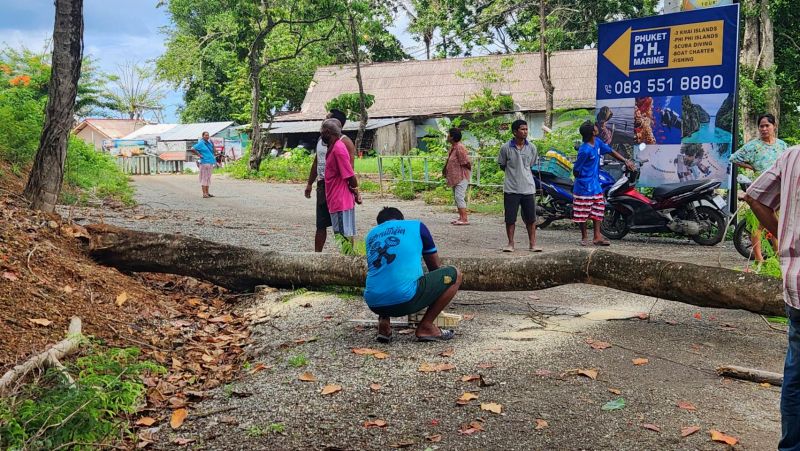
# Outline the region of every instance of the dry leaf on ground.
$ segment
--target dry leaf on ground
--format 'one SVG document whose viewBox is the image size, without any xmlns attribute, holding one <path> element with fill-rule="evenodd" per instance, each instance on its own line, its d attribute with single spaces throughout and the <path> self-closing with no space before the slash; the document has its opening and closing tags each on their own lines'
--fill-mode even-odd
<svg viewBox="0 0 800 451">
<path fill-rule="evenodd" d="M 575 371 L 575 374 L 584 376 L 589 378 L 593 380 L 596 380 L 599 373 L 600 372 L 596 369 L 579 369 L 571 371 Z"/>
<path fill-rule="evenodd" d="M 697 426 L 687 426 L 689 427 L 685 427 L 681 428 L 681 437 L 686 437 L 691 435 L 699 431 L 701 428 Z"/>
<path fill-rule="evenodd" d="M 475 314 L 463 314 L 462 316 L 462 320 L 466 321 L 470 321 L 474 319 L 475 318 Z"/>
<path fill-rule="evenodd" d="M 481 403 L 481 410 L 484 410 L 489 411 L 493 413 L 498 414 L 502 413 L 502 406 L 501 404 L 493 403 Z"/>
<path fill-rule="evenodd" d="M 370 355 L 378 359 L 384 359 L 388 357 L 388 354 L 380 350 L 368 348 L 352 348 L 352 352 L 358 355 Z"/>
<path fill-rule="evenodd" d="M 463 382 L 468 382 L 478 380 L 482 377 L 481 376 L 477 374 L 474 374 L 470 375 L 466 375 L 462 376 L 460 380 Z"/>
<path fill-rule="evenodd" d="M 632 363 L 637 366 L 639 366 L 647 364 L 649 361 L 649 359 L 645 358 L 634 358 L 636 359 L 632 359 Z"/>
<path fill-rule="evenodd" d="M 476 366 L 479 368 L 485 369 L 494 368 L 495 366 L 495 365 L 491 363 L 487 362 L 483 363 L 481 363 Z"/>
<path fill-rule="evenodd" d="M 435 364 L 425 363 L 425 362 L 420 365 L 418 372 L 438 372 L 447 371 L 455 369 L 455 366 L 447 363 Z"/>
<path fill-rule="evenodd" d="M 642 426 L 643 428 L 657 432 L 661 432 L 660 427 L 654 424 L 642 424 Z"/>
<path fill-rule="evenodd" d="M 145 416 L 139 419 L 134 423 L 138 426 L 152 426 L 156 421 L 154 418 Z"/>
<path fill-rule="evenodd" d="M 369 420 L 364 422 L 363 424 L 365 428 L 382 428 L 387 426 L 387 422 L 384 420 L 380 419 L 377 419 L 373 420 Z"/>
<path fill-rule="evenodd" d="M 173 411 L 170 421 L 170 425 L 173 429 L 177 429 L 181 427 L 188 415 L 188 411 L 184 408 L 181 408 Z"/>
<path fill-rule="evenodd" d="M 321 391 L 320 393 L 323 395 L 329 395 L 338 392 L 342 390 L 342 386 L 335 384 L 329 384 L 325 386 L 324 386 Z"/>
<path fill-rule="evenodd" d="M 8 271 L 4 271 L 2 274 L 3 278 L 4 278 L 10 281 L 16 281 L 18 280 L 18 276 L 13 272 Z"/>
<path fill-rule="evenodd" d="M 371 384 L 370 384 L 369 388 L 373 391 L 377 391 L 381 389 L 383 387 L 379 384 L 375 383 Z"/>
<path fill-rule="evenodd" d="M 391 448 L 406 448 L 414 446 L 417 443 L 413 440 L 408 439 L 404 439 L 397 442 L 393 442 L 388 445 Z"/>
<path fill-rule="evenodd" d="M 622 394 L 621 390 L 614 388 L 608 388 L 608 391 L 616 395 L 620 395 Z"/>
<path fill-rule="evenodd" d="M 681 401 L 677 403 L 677 407 L 680 409 L 684 409 L 690 411 L 694 411 L 697 409 L 696 408 L 692 403 L 684 401 Z"/>
<path fill-rule="evenodd" d="M 195 439 L 186 438 L 178 437 L 173 440 L 173 443 L 177 445 L 182 446 L 186 445 L 195 441 Z"/>
<path fill-rule="evenodd" d="M 301 374 L 300 374 L 298 378 L 300 381 L 307 382 L 316 382 L 317 380 L 315 376 L 311 373 L 309 372 L 305 372 Z"/>
<path fill-rule="evenodd" d="M 52 324 L 53 322 L 47 319 L 43 318 L 36 318 L 30 319 L 29 317 L 28 321 L 37 325 L 44 326 L 48 326 Z"/>
<path fill-rule="evenodd" d="M 74 290 L 71 286 L 67 285 L 62 288 L 62 289 L 66 294 L 70 294 L 74 292 Z"/>
<path fill-rule="evenodd" d="M 612 346 L 610 343 L 602 341 L 594 340 L 590 338 L 586 338 L 586 343 L 590 345 L 591 348 L 597 350 L 601 350 L 606 349 Z"/>
<path fill-rule="evenodd" d="M 444 357 L 452 357 L 454 354 L 454 348 L 451 347 L 439 353 L 438 355 Z"/>
<path fill-rule="evenodd" d="M 731 446 L 733 446 L 737 444 L 739 440 L 735 437 L 729 436 L 719 431 L 715 430 L 710 430 L 711 439 L 714 441 L 725 443 Z"/>
<path fill-rule="evenodd" d="M 466 425 L 462 425 L 458 432 L 464 435 L 470 435 L 484 430 L 481 423 L 477 421 L 473 421 Z"/>
<path fill-rule="evenodd" d="M 123 292 L 119 294 L 116 298 L 115 304 L 118 306 L 122 306 L 128 299 L 128 293 L 123 291 Z"/>
<path fill-rule="evenodd" d="M 441 442 L 442 438 L 442 435 L 440 434 L 436 434 L 432 435 L 426 436 L 426 440 L 436 443 Z"/>
<path fill-rule="evenodd" d="M 262 371 L 266 369 L 268 367 L 263 363 L 258 363 L 251 368 L 249 372 L 250 374 L 254 374 L 260 371 Z"/>
<path fill-rule="evenodd" d="M 478 395 L 474 393 L 470 392 L 465 392 L 456 400 L 456 404 L 461 405 L 465 405 L 469 403 L 469 401 L 473 400 L 478 398 Z"/>
<path fill-rule="evenodd" d="M 543 419 L 537 418 L 535 419 L 536 427 L 535 425 L 535 430 L 541 430 L 549 427 L 549 423 L 545 420 Z"/>
</svg>

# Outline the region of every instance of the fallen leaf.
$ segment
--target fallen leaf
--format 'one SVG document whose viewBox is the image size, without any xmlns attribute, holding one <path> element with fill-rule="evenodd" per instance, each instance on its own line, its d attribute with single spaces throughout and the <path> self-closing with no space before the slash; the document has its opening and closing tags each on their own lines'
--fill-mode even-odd
<svg viewBox="0 0 800 451">
<path fill-rule="evenodd" d="M 10 281 L 16 281 L 18 280 L 18 276 L 13 272 L 8 271 L 4 271 L 2 274 L 3 278 L 4 278 Z"/>
<path fill-rule="evenodd" d="M 465 405 L 469 403 L 469 401 L 473 400 L 478 398 L 478 395 L 474 393 L 470 392 L 465 392 L 456 400 L 456 404 L 461 405 Z"/>
<path fill-rule="evenodd" d="M 431 423 L 432 426 L 438 426 L 440 422 L 439 421 L 438 419 L 432 419 L 430 423 Z"/>
<path fill-rule="evenodd" d="M 378 391 L 383 387 L 379 384 L 375 383 L 371 384 L 370 384 L 369 388 L 373 391 Z"/>
<path fill-rule="evenodd" d="M 397 442 L 391 443 L 390 442 L 389 447 L 394 448 L 407 448 L 412 446 L 416 444 L 416 442 L 412 440 L 406 439 Z"/>
<path fill-rule="evenodd" d="M 476 366 L 479 368 L 485 369 L 494 368 L 495 366 L 495 365 L 491 363 L 487 362 L 483 363 L 481 363 Z"/>
<path fill-rule="evenodd" d="M 70 294 L 74 292 L 74 290 L 71 286 L 67 285 L 62 288 L 62 289 L 66 294 Z"/>
<path fill-rule="evenodd" d="M 657 432 L 661 432 L 660 427 L 654 424 L 642 424 L 642 426 L 643 428 Z"/>
<path fill-rule="evenodd" d="M 181 408 L 173 411 L 170 421 L 170 425 L 173 429 L 177 429 L 181 427 L 188 415 L 187 409 Z"/>
<path fill-rule="evenodd" d="M 685 427 L 681 428 L 681 437 L 686 437 L 691 435 L 699 431 L 701 428 L 697 426 L 687 426 L 689 427 Z"/>
<path fill-rule="evenodd" d="M 610 401 L 606 403 L 602 406 L 602 410 L 608 411 L 612 411 L 619 410 L 625 407 L 626 403 L 624 399 L 620 397 Z"/>
<path fill-rule="evenodd" d="M 210 363 L 214 361 L 214 357 L 207 354 L 203 354 L 201 357 L 202 361 L 206 363 Z"/>
<path fill-rule="evenodd" d="M 387 422 L 384 420 L 380 419 L 377 419 L 373 420 L 369 420 L 364 422 L 363 424 L 365 428 L 382 428 L 387 426 Z"/>
<path fill-rule="evenodd" d="M 766 382 L 759 384 L 761 387 L 770 388 L 773 386 L 770 383 Z"/>
<path fill-rule="evenodd" d="M 535 419 L 536 427 L 535 425 L 535 430 L 541 430 L 549 427 L 549 423 L 545 420 L 543 419 L 537 418 Z"/>
<path fill-rule="evenodd" d="M 179 437 L 179 438 L 174 439 L 173 443 L 177 445 L 182 446 L 186 445 L 195 441 L 195 439 L 183 438 Z"/>
<path fill-rule="evenodd" d="M 415 331 L 415 329 L 411 328 L 407 328 L 398 331 L 398 334 L 403 335 L 413 334 Z"/>
<path fill-rule="evenodd" d="M 441 442 L 442 438 L 442 435 L 440 434 L 436 434 L 432 435 L 426 436 L 426 440 L 436 443 Z"/>
<path fill-rule="evenodd" d="M 552 375 L 552 371 L 545 369 L 539 369 L 534 372 L 534 375 L 539 376 L 546 377 Z"/>
<path fill-rule="evenodd" d="M 444 357 L 452 357 L 454 354 L 454 348 L 451 347 L 439 353 L 438 355 Z"/>
<path fill-rule="evenodd" d="M 460 380 L 463 382 L 468 382 L 476 380 L 478 380 L 482 377 L 481 376 L 477 374 L 473 374 L 471 375 L 466 375 L 462 376 Z"/>
<path fill-rule="evenodd" d="M 677 407 L 680 409 L 684 409 L 690 411 L 695 411 L 696 407 L 691 403 L 685 401 L 681 401 L 677 403 Z"/>
<path fill-rule="evenodd" d="M 368 348 L 352 348 L 352 352 L 358 355 L 370 355 L 378 359 L 384 359 L 388 357 L 388 354 L 380 350 Z"/>
<path fill-rule="evenodd" d="M 456 368 L 455 366 L 447 363 L 433 364 L 423 362 L 420 366 L 418 370 L 420 372 L 437 372 L 448 371 Z"/>
<path fill-rule="evenodd" d="M 224 314 L 226 315 L 223 315 L 211 318 L 208 321 L 211 323 L 219 323 L 221 322 L 228 323 L 233 321 L 233 317 L 229 314 Z"/>
<path fill-rule="evenodd" d="M 481 423 L 477 421 L 473 421 L 466 425 L 462 425 L 458 432 L 465 435 L 470 435 L 484 430 Z"/>
<path fill-rule="evenodd" d="M 463 314 L 462 316 L 462 320 L 465 321 L 470 321 L 474 319 L 475 318 L 475 314 Z"/>
<path fill-rule="evenodd" d="M 372 356 L 377 359 L 384 359 L 388 357 L 389 355 L 386 353 L 382 352 L 378 352 L 372 355 Z"/>
<path fill-rule="evenodd" d="M 608 388 L 608 391 L 616 395 L 621 395 L 621 390 L 613 388 Z"/>
<path fill-rule="evenodd" d="M 267 367 L 266 364 L 262 363 L 258 363 L 251 368 L 249 372 L 251 375 L 264 370 L 268 368 Z"/>
<path fill-rule="evenodd" d="M 715 441 L 725 443 L 731 446 L 733 446 L 737 444 L 739 440 L 735 437 L 729 436 L 719 431 L 715 430 L 709 430 L 712 441 Z"/>
<path fill-rule="evenodd" d="M 121 292 L 116 298 L 115 304 L 119 307 L 121 307 L 128 299 L 128 294 L 125 292 Z"/>
<path fill-rule="evenodd" d="M 606 349 L 612 346 L 610 343 L 601 341 L 594 340 L 590 338 L 588 338 L 587 340 L 586 338 L 586 343 L 590 345 L 591 348 L 597 350 L 601 350 Z"/>
<path fill-rule="evenodd" d="M 316 382 L 317 380 L 315 376 L 312 373 L 308 372 L 304 372 L 297 378 L 301 381 L 306 382 Z"/>
<path fill-rule="evenodd" d="M 323 395 L 329 395 L 338 392 L 342 390 L 342 386 L 335 384 L 329 384 L 325 386 L 324 386 L 320 393 Z"/>
<path fill-rule="evenodd" d="M 53 322 L 47 319 L 43 318 L 36 318 L 30 319 L 30 318 L 27 320 L 37 325 L 44 326 L 48 326 L 52 324 L 53 324 Z"/>
<path fill-rule="evenodd" d="M 636 317 L 642 320 L 648 320 L 649 318 L 649 314 L 645 312 L 641 312 L 636 314 Z"/>
<path fill-rule="evenodd" d="M 156 421 L 154 418 L 145 416 L 137 420 L 135 424 L 138 426 L 149 426 L 153 425 Z"/>
<path fill-rule="evenodd" d="M 501 404 L 493 403 L 481 403 L 481 410 L 484 410 L 489 411 L 496 414 L 500 414 L 502 411 L 502 406 Z"/>
<path fill-rule="evenodd" d="M 693 317 L 697 320 L 701 320 L 702 318 L 702 316 L 700 312 L 697 312 L 693 314 Z"/>
<path fill-rule="evenodd" d="M 637 366 L 639 366 L 647 364 L 650 361 L 646 358 L 634 358 L 636 359 L 632 359 L 632 363 Z"/>
<path fill-rule="evenodd" d="M 599 373 L 599 371 L 595 369 L 578 369 L 576 374 L 581 375 L 587 377 L 593 380 L 596 380 Z"/>
</svg>

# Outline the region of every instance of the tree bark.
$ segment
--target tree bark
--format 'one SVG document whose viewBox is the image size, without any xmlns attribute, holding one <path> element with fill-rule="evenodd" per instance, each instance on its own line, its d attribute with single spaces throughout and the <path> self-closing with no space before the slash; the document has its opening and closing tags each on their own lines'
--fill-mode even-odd
<svg viewBox="0 0 800 451">
<path fill-rule="evenodd" d="M 736 366 L 724 366 L 716 368 L 716 371 L 720 376 L 746 380 L 758 383 L 768 383 L 775 386 L 782 386 L 783 378 L 783 374 L 748 368 Z"/>
<path fill-rule="evenodd" d="M 756 80 L 756 70 L 762 69 L 766 70 L 774 67 L 774 54 L 773 25 L 768 6 L 768 0 L 742 0 L 742 4 L 744 28 L 741 53 L 741 76 Z M 778 86 L 772 81 L 766 94 L 766 111 L 758 111 L 755 106 L 748 104 L 745 97 L 741 104 L 740 123 L 745 143 L 759 137 L 758 126 L 756 122 L 758 115 L 768 112 L 774 114 L 777 120 L 780 116 L 780 103 Z"/>
<path fill-rule="evenodd" d="M 592 250 L 576 249 L 520 258 L 445 258 L 445 263 L 458 267 L 464 274 L 462 289 L 482 291 L 523 291 L 544 289 L 567 284 L 585 283 L 704 307 L 742 309 L 762 314 L 783 315 L 782 285 L 780 280 L 726 269 L 626 256 L 598 249 Z M 88 226 L 91 237 L 90 255 L 99 262 L 126 271 L 171 273 L 199 278 L 233 290 L 250 292 L 257 285 L 284 287 L 329 286 L 364 286 L 366 271 L 365 258 L 328 254 L 264 252 L 182 236 L 132 231 L 105 225 Z"/>
<path fill-rule="evenodd" d="M 360 63 L 360 56 L 358 46 L 358 38 L 355 20 L 351 10 L 348 14 L 351 36 L 351 48 L 356 67 L 356 78 L 359 89 L 359 99 L 360 121 L 355 144 L 356 152 L 360 151 L 368 120 L 368 115 L 365 100 L 365 95 Z"/>
<path fill-rule="evenodd" d="M 56 0 L 51 76 L 49 84 L 45 121 L 35 159 L 23 194 L 30 203 L 31 208 L 49 212 L 54 212 L 61 189 L 69 135 L 74 119 L 73 115 L 82 62 L 83 42 L 83 0 Z"/>
<path fill-rule="evenodd" d="M 251 147 L 249 162 L 250 169 L 254 171 L 258 170 L 264 155 L 264 138 L 262 133 L 260 107 L 261 95 L 261 83 L 260 76 L 263 66 L 260 61 L 264 45 L 264 40 L 267 33 L 259 33 L 252 44 L 249 51 L 248 57 L 249 75 L 251 86 L 251 122 L 252 126 Z"/>
<path fill-rule="evenodd" d="M 546 102 L 544 123 L 548 128 L 552 128 L 553 121 L 554 97 L 554 89 L 550 74 L 550 55 L 546 48 L 546 41 L 545 37 L 546 25 L 546 0 L 540 0 L 539 5 L 540 31 L 539 29 L 540 51 L 540 78 L 545 94 L 545 98 Z"/>
</svg>

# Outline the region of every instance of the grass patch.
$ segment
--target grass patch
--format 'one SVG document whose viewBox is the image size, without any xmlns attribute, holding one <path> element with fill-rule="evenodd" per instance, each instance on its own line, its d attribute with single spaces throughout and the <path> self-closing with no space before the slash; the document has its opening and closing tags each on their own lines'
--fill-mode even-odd
<svg viewBox="0 0 800 451">
<path fill-rule="evenodd" d="M 268 157 L 262 161 L 258 171 L 252 171 L 249 166 L 249 151 L 244 154 L 241 158 L 232 163 L 225 166 L 221 171 L 237 179 L 252 179 L 276 182 L 306 182 L 315 156 L 302 150 L 292 150 L 290 156 Z"/>
<path fill-rule="evenodd" d="M 788 319 L 787 317 L 779 316 L 766 316 L 767 321 L 774 324 L 789 325 Z"/>
<path fill-rule="evenodd" d="M 370 192 L 368 193 L 380 192 L 380 184 L 376 182 L 369 180 L 359 180 L 359 190 L 362 192 Z"/>
<path fill-rule="evenodd" d="M 310 362 L 305 354 L 300 354 L 296 355 L 292 355 L 287 359 L 287 363 L 291 366 L 295 368 L 299 368 L 307 365 Z"/>
<path fill-rule="evenodd" d="M 70 136 L 64 175 L 64 188 L 62 192 L 61 201 L 66 204 L 85 204 L 93 198 L 98 199 L 115 199 L 127 205 L 134 205 L 134 191 L 129 182 L 129 177 L 119 169 L 111 156 L 97 151 L 90 145 L 75 136 Z"/>
<path fill-rule="evenodd" d="M 376 157 L 369 157 L 365 158 L 356 158 L 354 164 L 354 171 L 358 174 L 378 174 L 378 161 Z"/>
</svg>

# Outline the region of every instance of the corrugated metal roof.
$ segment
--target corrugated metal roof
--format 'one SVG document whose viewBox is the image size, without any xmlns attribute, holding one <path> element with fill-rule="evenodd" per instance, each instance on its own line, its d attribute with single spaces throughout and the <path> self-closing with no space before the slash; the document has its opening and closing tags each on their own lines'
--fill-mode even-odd
<svg viewBox="0 0 800 451">
<path fill-rule="evenodd" d="M 91 126 L 103 134 L 109 139 L 118 139 L 138 129 L 146 126 L 147 122 L 139 120 L 129 119 L 90 118 L 87 118 L 75 127 L 74 132 L 78 132 L 87 126 Z"/>
<path fill-rule="evenodd" d="M 148 124 L 121 138 L 122 139 L 153 139 L 158 136 L 159 136 L 177 126 L 179 124 Z"/>
<path fill-rule="evenodd" d="M 484 87 L 480 82 L 458 75 L 467 71 L 479 71 L 485 66 L 497 69 L 504 58 L 512 58 L 514 63 L 506 81 L 491 85 L 494 92 L 509 91 L 519 111 L 545 111 L 545 96 L 540 79 L 540 61 L 538 53 L 521 53 L 511 55 L 492 55 L 475 58 L 456 58 L 414 61 L 378 63 L 361 66 L 365 91 L 375 96 L 375 103 L 369 110 L 370 117 L 427 116 L 461 113 L 464 101 Z M 595 102 L 597 53 L 595 49 L 554 52 L 551 57 L 551 77 L 555 87 L 554 98 L 555 108 L 594 108 Z M 354 66 L 328 66 L 317 69 L 299 113 L 280 117 L 276 121 L 310 120 L 325 117 L 325 103 L 343 93 L 358 92 Z"/>
<path fill-rule="evenodd" d="M 313 120 L 310 121 L 273 122 L 269 134 L 286 134 L 309 133 L 319 133 L 323 120 Z M 404 121 L 409 120 L 408 116 L 399 118 L 391 118 L 369 119 L 367 123 L 366 130 L 371 130 Z M 359 122 L 349 121 L 345 124 L 344 131 L 356 131 L 359 127 Z M 263 124 L 264 128 L 268 124 Z"/>
<path fill-rule="evenodd" d="M 234 122 L 231 121 L 227 122 L 194 123 L 190 124 L 179 124 L 161 135 L 161 141 L 186 141 L 197 140 L 201 138 L 203 132 L 207 131 L 212 137 L 234 124 Z"/>
</svg>

